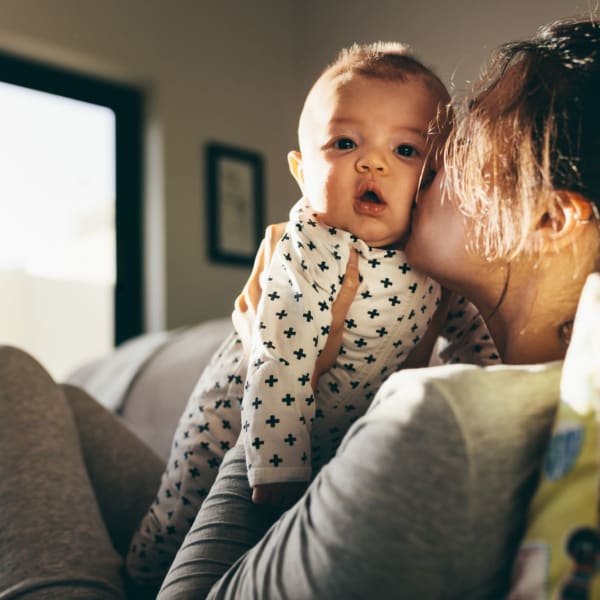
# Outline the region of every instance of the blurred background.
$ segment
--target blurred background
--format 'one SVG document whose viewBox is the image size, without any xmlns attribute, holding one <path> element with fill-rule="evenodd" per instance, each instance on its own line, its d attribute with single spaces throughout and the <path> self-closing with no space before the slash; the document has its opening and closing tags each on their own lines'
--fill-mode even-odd
<svg viewBox="0 0 600 600">
<path fill-rule="evenodd" d="M 84 360 L 108 352 L 114 344 L 144 331 L 162 331 L 229 314 L 234 299 L 249 272 L 250 267 L 211 261 L 207 249 L 205 145 L 212 141 L 259 153 L 264 161 L 264 214 L 266 223 L 284 220 L 298 192 L 287 170 L 286 153 L 296 147 L 296 124 L 305 94 L 316 76 L 341 48 L 357 41 L 396 40 L 407 42 L 458 96 L 477 75 L 492 49 L 501 42 L 532 35 L 539 26 L 557 18 L 591 12 L 595 3 L 563 0 L 434 0 L 305 0 L 219 0 L 0 0 L 0 341 L 26 346 L 60 378 Z"/>
</svg>

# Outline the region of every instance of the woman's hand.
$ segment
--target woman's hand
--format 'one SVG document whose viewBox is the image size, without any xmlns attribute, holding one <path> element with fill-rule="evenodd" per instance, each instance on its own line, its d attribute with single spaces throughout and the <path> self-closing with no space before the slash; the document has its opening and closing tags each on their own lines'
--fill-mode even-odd
<svg viewBox="0 0 600 600">
<path fill-rule="evenodd" d="M 252 331 L 259 302 L 262 295 L 262 288 L 260 280 L 261 273 L 268 268 L 271 262 L 275 248 L 285 231 L 286 223 L 280 223 L 267 226 L 265 236 L 256 255 L 251 273 L 241 293 L 235 300 L 232 320 L 235 328 L 241 339 L 245 351 L 248 355 L 252 347 Z"/>
<path fill-rule="evenodd" d="M 351 305 L 354 300 L 359 283 L 358 254 L 356 251 L 352 251 L 347 264 L 343 282 L 337 297 L 331 308 L 332 314 L 332 319 L 327 340 L 323 349 L 316 361 L 311 382 L 311 387 L 315 390 L 320 376 L 328 370 L 334 363 L 339 353 L 341 347 L 345 320 Z"/>
<path fill-rule="evenodd" d="M 236 299 L 232 319 L 235 327 L 241 338 L 245 350 L 248 354 L 252 347 L 252 331 L 258 306 L 262 293 L 260 278 L 262 272 L 267 269 L 270 264 L 276 246 L 284 232 L 286 224 L 280 223 L 267 227 L 263 241 L 257 253 L 250 276 L 241 293 Z M 339 353 L 341 345 L 345 318 L 352 303 L 359 285 L 358 256 L 356 252 L 352 252 L 347 265 L 343 283 L 340 289 L 338 296 L 332 306 L 332 321 L 330 327 L 330 332 L 325 346 L 316 362 L 311 383 L 314 390 L 320 376 L 332 366 Z"/>
<path fill-rule="evenodd" d="M 292 506 L 302 495 L 308 486 L 308 482 L 281 482 L 279 483 L 264 484 L 254 486 L 252 494 L 252 501 L 256 504 L 267 504 L 280 507 L 286 510 Z"/>
</svg>

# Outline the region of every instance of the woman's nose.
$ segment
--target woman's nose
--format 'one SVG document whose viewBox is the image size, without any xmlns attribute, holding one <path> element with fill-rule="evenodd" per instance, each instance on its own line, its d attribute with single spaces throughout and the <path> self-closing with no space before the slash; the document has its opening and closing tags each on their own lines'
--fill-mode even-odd
<svg viewBox="0 0 600 600">
<path fill-rule="evenodd" d="M 364 173 L 368 173 L 368 172 L 380 174 L 387 174 L 388 170 L 388 165 L 381 155 L 372 152 L 364 155 L 357 160 L 356 167 L 357 171 Z"/>
</svg>

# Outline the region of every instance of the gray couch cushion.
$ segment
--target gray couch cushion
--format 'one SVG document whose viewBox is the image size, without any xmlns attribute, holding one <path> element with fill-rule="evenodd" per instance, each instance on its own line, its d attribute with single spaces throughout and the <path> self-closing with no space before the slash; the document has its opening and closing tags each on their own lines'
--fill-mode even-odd
<svg viewBox="0 0 600 600">
<path fill-rule="evenodd" d="M 168 457 L 171 442 L 177 423 L 198 378 L 209 360 L 233 327 L 230 318 L 225 318 L 206 322 L 175 335 L 153 355 L 133 381 L 121 412 L 124 420 L 132 430 L 136 433 L 162 456 Z"/>
<path fill-rule="evenodd" d="M 169 453 L 171 440 L 180 415 L 197 380 L 206 365 L 219 346 L 232 329 L 231 319 L 227 317 L 208 321 L 187 329 L 141 335 L 121 345 L 110 355 L 86 364 L 79 368 L 67 378 L 68 382 L 83 387 L 108 409 L 121 415 L 126 424 L 161 456 L 167 458 Z"/>
</svg>

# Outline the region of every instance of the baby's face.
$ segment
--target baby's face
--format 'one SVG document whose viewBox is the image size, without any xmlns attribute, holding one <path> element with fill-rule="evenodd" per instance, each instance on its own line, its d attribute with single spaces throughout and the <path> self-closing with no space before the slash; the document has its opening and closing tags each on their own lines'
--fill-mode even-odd
<svg viewBox="0 0 600 600">
<path fill-rule="evenodd" d="M 304 194 L 325 224 L 349 231 L 373 247 L 401 246 L 409 230 L 411 209 L 430 144 L 427 134 L 430 123 L 437 114 L 438 100 L 419 77 L 407 77 L 407 81 L 384 81 L 357 76 L 343 82 L 325 76 L 311 92 L 301 119 L 300 134 L 301 153 L 290 153 L 290 164 Z"/>
</svg>

